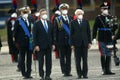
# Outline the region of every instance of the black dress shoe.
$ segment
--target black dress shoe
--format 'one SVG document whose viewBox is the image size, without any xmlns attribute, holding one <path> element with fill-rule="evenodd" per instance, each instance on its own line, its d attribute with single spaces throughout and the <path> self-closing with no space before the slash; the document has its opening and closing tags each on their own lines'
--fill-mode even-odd
<svg viewBox="0 0 120 80">
<path fill-rule="evenodd" d="M 72 74 L 64 74 L 64 77 L 68 77 L 73 75 Z"/>
<path fill-rule="evenodd" d="M 106 72 L 106 75 L 115 75 L 115 73 L 111 72 Z"/>
<path fill-rule="evenodd" d="M 53 79 L 49 77 L 45 77 L 45 79 L 43 80 L 51 80 Z"/>
<path fill-rule="evenodd" d="M 42 78 L 41 76 L 40 80 L 44 80 L 43 76 Z"/>
<path fill-rule="evenodd" d="M 81 79 L 81 75 L 80 77 L 79 75 L 77 79 Z"/>
<path fill-rule="evenodd" d="M 83 76 L 83 78 L 87 79 L 88 77 L 87 76 Z"/>
<path fill-rule="evenodd" d="M 34 77 L 30 76 L 26 76 L 22 79 L 32 79 Z"/>
</svg>

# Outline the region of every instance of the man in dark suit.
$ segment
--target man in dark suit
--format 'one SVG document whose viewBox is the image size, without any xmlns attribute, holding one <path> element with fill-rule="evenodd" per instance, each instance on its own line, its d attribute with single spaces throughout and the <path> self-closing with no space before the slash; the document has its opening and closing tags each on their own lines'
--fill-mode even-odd
<svg viewBox="0 0 120 80">
<path fill-rule="evenodd" d="M 75 12 L 75 14 L 77 18 L 77 19 L 71 22 L 71 37 L 70 35 L 71 39 L 71 48 L 73 48 L 75 53 L 75 57 L 76 67 L 78 78 L 81 78 L 83 75 L 83 78 L 89 78 L 87 77 L 88 69 L 88 61 L 87 63 L 88 59 L 87 61 L 88 54 L 88 50 L 91 46 L 91 36 L 89 22 L 87 20 L 83 19 L 83 17 L 84 11 L 80 9 L 77 9 Z M 81 64 L 81 59 L 83 62 L 82 67 Z"/>
<path fill-rule="evenodd" d="M 52 53 L 51 55 L 52 51 L 51 52 L 53 46 L 53 49 L 54 47 L 53 45 L 52 47 L 53 41 L 53 27 L 50 21 L 47 20 L 47 11 L 44 9 L 42 9 L 38 12 L 40 12 L 40 20 L 35 23 L 33 29 L 33 39 L 34 49 L 37 53 L 37 55 L 39 63 L 39 72 L 40 80 L 45 80 L 43 79 L 47 80 L 51 80 L 50 75 L 51 75 L 52 63 Z M 45 57 L 45 62 L 46 68 L 46 72 L 44 73 L 43 67 L 44 63 L 44 55 Z M 44 77 L 45 74 L 45 78 Z"/>
<path fill-rule="evenodd" d="M 60 5 L 59 8 L 59 9 L 61 12 L 62 13 L 61 16 L 58 16 L 55 21 L 54 24 L 54 32 L 55 36 L 54 40 L 55 38 L 55 43 L 59 50 L 60 56 L 60 62 L 61 70 L 65 77 L 66 76 L 72 76 L 71 73 L 71 55 L 70 40 L 70 22 L 72 21 L 72 17 L 67 15 L 69 14 L 68 13 L 69 5 L 65 3 L 64 3 Z"/>
<path fill-rule="evenodd" d="M 27 7 L 23 7 L 19 9 L 21 12 L 21 16 L 16 20 L 15 25 L 15 32 L 14 34 L 16 45 L 20 52 L 20 59 L 21 57 L 20 64 L 21 72 L 23 77 L 26 78 L 32 78 L 31 76 L 31 72 L 32 58 L 32 31 L 33 23 L 31 18 L 29 18 L 28 14 L 29 10 L 28 12 Z M 26 57 L 27 59 L 25 59 Z M 26 62 L 24 61 L 26 60 Z"/>
</svg>

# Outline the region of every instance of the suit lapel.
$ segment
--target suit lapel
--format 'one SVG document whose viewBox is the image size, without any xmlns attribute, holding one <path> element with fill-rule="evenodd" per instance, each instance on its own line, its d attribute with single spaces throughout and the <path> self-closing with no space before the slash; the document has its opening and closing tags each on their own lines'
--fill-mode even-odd
<svg viewBox="0 0 120 80">
<path fill-rule="evenodd" d="M 46 31 L 43 24 L 41 20 L 40 19 L 40 25 L 43 27 L 41 27 L 46 33 Z M 48 26 L 48 33 L 49 31 L 49 26 L 48 21 L 46 21 Z"/>
</svg>

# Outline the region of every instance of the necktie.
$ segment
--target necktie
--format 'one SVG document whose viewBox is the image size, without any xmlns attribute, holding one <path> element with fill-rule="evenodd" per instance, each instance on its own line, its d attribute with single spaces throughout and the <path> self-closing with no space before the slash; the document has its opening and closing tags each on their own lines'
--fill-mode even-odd
<svg viewBox="0 0 120 80">
<path fill-rule="evenodd" d="M 29 23 L 27 19 L 25 19 L 25 23 L 26 23 L 28 27 L 29 25 Z"/>
<path fill-rule="evenodd" d="M 48 33 L 48 28 L 45 21 L 44 22 L 44 27 L 46 32 Z"/>
<path fill-rule="evenodd" d="M 68 24 L 69 22 L 67 16 L 65 16 L 65 20 Z"/>
<path fill-rule="evenodd" d="M 82 21 L 83 20 L 79 20 L 79 24 L 81 25 Z"/>
</svg>

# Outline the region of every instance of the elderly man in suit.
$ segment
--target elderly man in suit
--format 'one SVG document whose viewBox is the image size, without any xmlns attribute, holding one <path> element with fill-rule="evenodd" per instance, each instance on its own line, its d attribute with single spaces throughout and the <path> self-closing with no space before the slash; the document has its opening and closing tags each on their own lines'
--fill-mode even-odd
<svg viewBox="0 0 120 80">
<path fill-rule="evenodd" d="M 77 18 L 77 19 L 71 22 L 71 36 L 70 34 L 71 40 L 71 48 L 74 49 L 75 55 L 76 68 L 77 72 L 78 78 L 81 78 L 83 75 L 83 78 L 89 78 L 87 77 L 88 69 L 88 65 L 87 61 L 89 60 L 87 60 L 88 54 L 88 50 L 91 46 L 91 36 L 89 22 L 83 18 L 84 12 L 83 10 L 79 9 L 78 8 L 75 12 L 75 14 Z M 81 64 L 81 59 L 83 62 L 82 67 Z"/>
<path fill-rule="evenodd" d="M 51 80 L 50 75 L 51 75 L 52 63 L 52 53 L 51 55 L 52 51 L 51 52 L 53 46 L 53 50 L 55 48 L 53 44 L 52 46 L 53 42 L 53 27 L 50 21 L 47 20 L 48 16 L 47 15 L 47 11 L 44 9 L 42 9 L 38 12 L 40 12 L 40 20 L 38 21 L 34 24 L 33 33 L 33 38 L 34 48 L 37 53 L 37 55 L 39 63 L 39 74 L 41 79 L 39 80 L 45 80 L 43 79 L 47 80 Z M 44 74 L 43 64 L 44 66 L 44 55 L 45 57 L 45 63 L 46 67 L 46 71 Z"/>
</svg>

